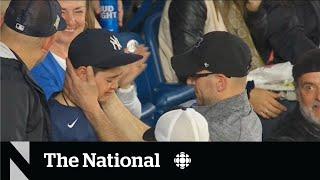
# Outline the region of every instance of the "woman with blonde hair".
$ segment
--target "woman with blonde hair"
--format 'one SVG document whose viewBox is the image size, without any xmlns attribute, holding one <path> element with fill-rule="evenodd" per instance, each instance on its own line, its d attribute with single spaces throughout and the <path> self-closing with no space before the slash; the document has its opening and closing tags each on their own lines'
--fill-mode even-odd
<svg viewBox="0 0 320 180">
<path fill-rule="evenodd" d="M 58 0 L 62 8 L 62 15 L 67 24 L 67 28 L 63 31 L 56 34 L 56 39 L 44 61 L 32 69 L 32 75 L 35 80 L 43 90 L 46 96 L 47 100 L 54 96 L 58 92 L 62 91 L 65 79 L 66 63 L 66 58 L 68 58 L 68 50 L 71 43 L 75 37 L 76 37 L 87 28 L 93 28 L 100 27 L 94 15 L 92 7 L 92 2 L 88 0 L 87 1 L 69 0 Z M 136 71 L 130 74 L 130 76 L 122 77 L 119 82 L 120 89 L 116 92 L 120 99 L 133 114 L 139 118 L 141 115 L 141 104 L 137 96 L 135 88 L 132 82 L 135 79 L 131 76 L 136 76 L 143 70 L 136 68 L 130 68 Z M 141 55 L 148 56 L 148 53 L 144 47 L 142 50 Z M 144 57 L 141 61 L 146 59 L 148 57 Z M 139 66 L 139 68 L 144 68 L 144 66 Z"/>
</svg>

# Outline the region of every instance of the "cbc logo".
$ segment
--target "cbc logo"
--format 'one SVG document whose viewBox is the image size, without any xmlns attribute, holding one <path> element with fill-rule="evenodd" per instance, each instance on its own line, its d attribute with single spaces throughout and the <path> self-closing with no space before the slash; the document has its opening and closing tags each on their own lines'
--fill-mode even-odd
<svg viewBox="0 0 320 180">
<path fill-rule="evenodd" d="M 189 155 L 184 152 L 180 152 L 180 154 L 177 154 L 175 158 L 174 157 L 174 162 L 178 168 L 179 167 L 180 169 L 184 169 L 190 165 L 191 161 L 191 159 Z"/>
</svg>

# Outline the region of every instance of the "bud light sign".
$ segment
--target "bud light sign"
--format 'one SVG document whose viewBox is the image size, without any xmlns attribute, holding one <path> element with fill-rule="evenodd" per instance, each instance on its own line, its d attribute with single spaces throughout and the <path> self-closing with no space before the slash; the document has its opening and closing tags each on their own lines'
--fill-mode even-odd
<svg viewBox="0 0 320 180">
<path fill-rule="evenodd" d="M 116 12 L 114 6 L 101 6 L 101 18 L 104 19 L 110 19 L 117 18 L 117 10 Z"/>
<path fill-rule="evenodd" d="M 101 19 L 101 23 L 102 27 L 110 31 L 114 32 L 118 32 L 118 11 L 117 0 L 101 0 L 100 3 L 101 14 L 100 15 Z"/>
</svg>

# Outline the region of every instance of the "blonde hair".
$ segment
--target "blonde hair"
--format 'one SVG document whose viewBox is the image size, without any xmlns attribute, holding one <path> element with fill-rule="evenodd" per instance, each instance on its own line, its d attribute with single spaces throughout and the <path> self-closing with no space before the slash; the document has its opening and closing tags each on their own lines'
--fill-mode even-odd
<svg viewBox="0 0 320 180">
<path fill-rule="evenodd" d="M 0 2 L 1 10 L 1 14 L 4 14 L 9 5 L 11 0 L 3 0 Z"/>
<path fill-rule="evenodd" d="M 95 16 L 94 12 L 94 8 L 93 4 L 91 0 L 86 0 L 86 28 L 85 26 L 86 30 L 88 28 L 92 29 L 90 28 L 95 28 L 96 17 Z"/>
<path fill-rule="evenodd" d="M 1 9 L 0 7 L 1 10 L 0 14 L 0 18 L 3 18 L 6 11 L 10 3 L 10 0 L 2 0 L 0 1 L 0 5 Z"/>
</svg>

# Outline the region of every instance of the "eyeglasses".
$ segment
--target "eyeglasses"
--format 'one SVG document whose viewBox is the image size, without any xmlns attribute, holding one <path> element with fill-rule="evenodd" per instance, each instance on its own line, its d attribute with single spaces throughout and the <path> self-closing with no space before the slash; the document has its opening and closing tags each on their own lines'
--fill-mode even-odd
<svg viewBox="0 0 320 180">
<path fill-rule="evenodd" d="M 193 74 L 189 76 L 192 78 L 197 78 L 206 77 L 213 74 L 217 74 L 215 73 L 201 73 L 199 74 Z"/>
<path fill-rule="evenodd" d="M 206 77 L 210 75 L 216 74 L 217 76 L 217 73 L 214 73 L 210 72 L 212 73 L 207 73 L 193 74 L 188 77 L 196 79 L 203 77 Z M 229 78 L 231 77 L 227 76 L 225 77 Z"/>
</svg>

